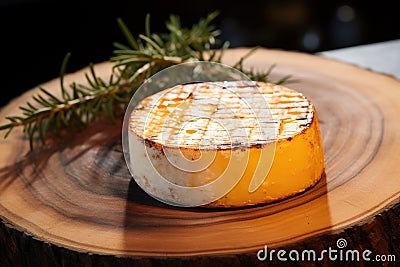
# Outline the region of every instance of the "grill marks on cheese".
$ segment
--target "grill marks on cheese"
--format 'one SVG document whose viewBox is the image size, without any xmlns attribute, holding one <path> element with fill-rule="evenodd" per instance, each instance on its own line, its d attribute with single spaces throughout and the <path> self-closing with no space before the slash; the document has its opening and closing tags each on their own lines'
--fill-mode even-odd
<svg viewBox="0 0 400 267">
<path fill-rule="evenodd" d="M 234 147 L 249 147 L 262 145 L 284 139 L 289 139 L 300 133 L 310 125 L 313 119 L 313 104 L 299 92 L 279 85 L 241 81 L 215 82 L 180 85 L 160 92 L 144 99 L 140 103 L 131 114 L 130 123 L 130 129 L 140 137 L 150 141 L 155 144 L 171 147 L 183 148 L 222 149 Z"/>
</svg>

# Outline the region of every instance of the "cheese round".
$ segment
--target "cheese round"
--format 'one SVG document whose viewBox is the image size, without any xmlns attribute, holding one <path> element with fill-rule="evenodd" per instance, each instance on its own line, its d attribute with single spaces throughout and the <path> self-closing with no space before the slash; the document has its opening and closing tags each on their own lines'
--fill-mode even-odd
<svg viewBox="0 0 400 267">
<path fill-rule="evenodd" d="M 301 93 L 283 86 L 268 83 L 245 81 L 229 81 L 225 82 L 208 82 L 180 85 L 163 90 L 140 101 L 129 116 L 129 132 L 130 170 L 135 180 L 143 190 L 158 200 L 177 206 L 197 206 L 223 208 L 248 206 L 281 200 L 299 193 L 316 184 L 324 172 L 324 158 L 320 131 L 314 105 Z"/>
</svg>

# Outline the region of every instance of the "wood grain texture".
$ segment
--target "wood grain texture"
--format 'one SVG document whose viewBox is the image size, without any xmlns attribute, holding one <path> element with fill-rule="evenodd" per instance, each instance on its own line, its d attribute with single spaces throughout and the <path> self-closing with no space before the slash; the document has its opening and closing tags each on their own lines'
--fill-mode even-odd
<svg viewBox="0 0 400 267">
<path fill-rule="evenodd" d="M 82 132 L 71 133 L 61 141 L 51 141 L 42 148 L 29 152 L 29 143 L 18 129 L 5 140 L 0 140 L 0 226 L 0 266 L 189 266 L 265 266 L 266 262 L 259 262 L 255 254 L 267 244 L 269 248 L 302 249 L 314 249 L 318 251 L 336 246 L 337 238 L 346 238 L 349 249 L 370 250 L 377 254 L 394 254 L 400 261 L 400 163 L 400 125 L 397 118 L 400 113 L 400 82 L 394 78 L 317 56 L 285 51 L 260 49 L 247 60 L 246 66 L 265 70 L 272 64 L 278 64 L 273 73 L 273 79 L 289 73 L 301 81 L 288 86 L 305 94 L 315 105 L 320 124 L 326 161 L 326 176 L 314 187 L 299 195 L 280 202 L 243 209 L 215 210 L 171 207 L 150 198 L 131 179 L 122 154 L 121 143 L 121 121 L 115 124 L 105 121 L 95 123 Z M 19 113 L 18 107 L 39 90 L 33 89 L 15 100 L 1 110 L 0 116 Z M 225 56 L 225 63 L 232 64 L 248 50 L 244 49 L 230 49 Z M 66 76 L 66 82 L 83 81 L 86 69 Z M 96 64 L 97 73 L 107 77 L 111 63 Z M 41 86 L 55 92 L 59 89 L 58 80 L 53 80 Z"/>
</svg>

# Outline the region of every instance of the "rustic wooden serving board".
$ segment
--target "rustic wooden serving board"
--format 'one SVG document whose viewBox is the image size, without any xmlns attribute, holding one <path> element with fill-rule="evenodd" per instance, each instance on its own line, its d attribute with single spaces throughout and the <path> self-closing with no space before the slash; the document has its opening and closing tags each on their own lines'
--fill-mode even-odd
<svg viewBox="0 0 400 267">
<path fill-rule="evenodd" d="M 257 251 L 264 248 L 305 249 L 321 250 L 336 246 L 336 241 L 340 238 L 347 240 L 347 249 L 370 250 L 375 254 L 394 254 L 400 261 L 400 122 L 400 82 L 396 79 L 351 65 L 308 54 L 276 50 L 260 49 L 245 62 L 246 66 L 261 70 L 277 64 L 271 75 L 276 79 L 290 73 L 300 82 L 287 85 L 302 92 L 315 104 L 322 133 L 326 164 L 326 176 L 316 186 L 301 194 L 280 202 L 249 208 L 229 210 L 219 210 L 171 207 L 156 201 L 142 192 L 131 178 L 122 155 L 121 144 L 121 123 L 100 122 L 79 133 L 71 133 L 60 142 L 52 141 L 43 147 L 30 152 L 28 142 L 20 130 L 16 130 L 5 140 L 0 140 L 0 252 L 0 266 L 130 266 L 135 263 L 141 266 L 266 266 L 257 259 Z M 39 89 L 33 89 L 13 101 L 1 110 L 0 118 L 19 113 L 18 106 L 25 103 Z M 228 50 L 223 61 L 230 66 L 246 53 L 248 48 Z M 85 69 L 66 76 L 66 83 L 84 81 Z M 112 63 L 105 63 L 95 65 L 98 75 L 107 77 Z M 54 80 L 40 86 L 54 92 L 59 92 L 59 80 Z M 325 258 L 324 263 L 333 263 Z"/>
</svg>

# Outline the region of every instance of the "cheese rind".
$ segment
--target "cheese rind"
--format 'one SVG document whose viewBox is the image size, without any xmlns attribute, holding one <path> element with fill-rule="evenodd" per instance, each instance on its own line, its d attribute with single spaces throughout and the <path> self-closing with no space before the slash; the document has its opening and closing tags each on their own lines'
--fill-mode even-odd
<svg viewBox="0 0 400 267">
<path fill-rule="evenodd" d="M 226 207 L 237 207 L 260 204 L 283 199 L 303 191 L 312 186 L 320 179 L 324 171 L 324 158 L 320 131 L 315 109 L 311 102 L 300 93 L 287 87 L 266 83 L 237 81 L 233 82 L 202 83 L 182 85 L 167 89 L 142 100 L 131 114 L 129 122 L 129 142 L 131 154 L 131 171 L 137 183 L 148 193 L 154 197 L 170 204 L 186 206 Z"/>
</svg>

